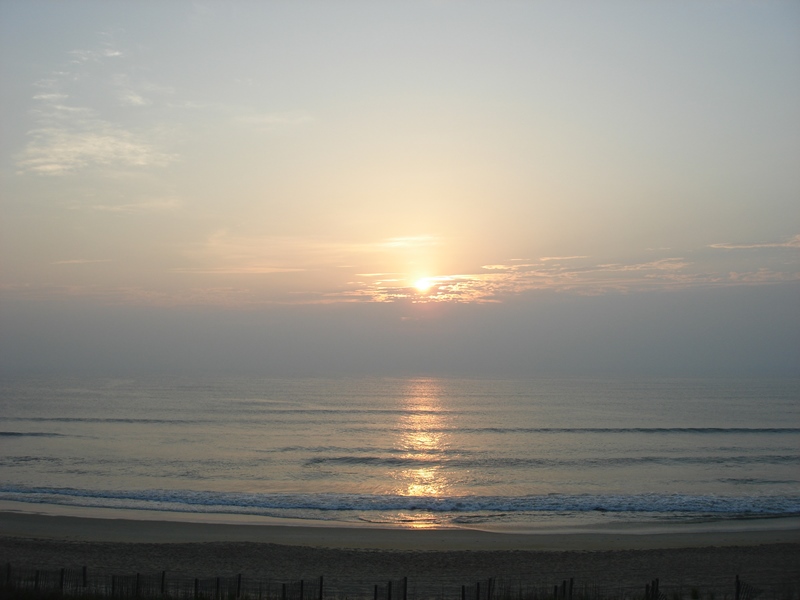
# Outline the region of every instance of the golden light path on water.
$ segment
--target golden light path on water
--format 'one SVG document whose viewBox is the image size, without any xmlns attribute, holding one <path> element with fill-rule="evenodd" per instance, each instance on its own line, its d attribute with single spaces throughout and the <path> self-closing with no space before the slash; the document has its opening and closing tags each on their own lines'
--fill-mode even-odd
<svg viewBox="0 0 800 600">
<path fill-rule="evenodd" d="M 430 462 L 430 466 L 424 466 L 400 469 L 392 475 L 399 482 L 394 493 L 406 496 L 438 497 L 446 495 L 449 491 L 450 484 L 438 458 L 449 446 L 449 435 L 444 431 L 445 421 L 439 385 L 434 379 L 417 379 L 409 382 L 404 407 L 406 412 L 401 418 L 399 432 L 398 447 L 403 450 L 402 458 L 423 462 Z M 415 528 L 434 527 L 437 523 L 437 517 L 432 513 L 413 513 L 399 516 L 408 525 Z"/>
</svg>

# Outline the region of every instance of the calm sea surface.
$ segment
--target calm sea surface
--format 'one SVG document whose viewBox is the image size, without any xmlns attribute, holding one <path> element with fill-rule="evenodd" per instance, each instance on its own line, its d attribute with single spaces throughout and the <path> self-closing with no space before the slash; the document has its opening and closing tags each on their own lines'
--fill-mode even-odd
<svg viewBox="0 0 800 600">
<path fill-rule="evenodd" d="M 533 527 L 552 524 L 592 524 L 623 521 L 654 522 L 800 515 L 800 380 L 682 380 L 550 379 L 512 380 L 416 379 L 6 379 L 0 383 L 0 500 L 53 504 L 197 513 L 248 514 L 297 519 L 421 526 Z"/>
</svg>

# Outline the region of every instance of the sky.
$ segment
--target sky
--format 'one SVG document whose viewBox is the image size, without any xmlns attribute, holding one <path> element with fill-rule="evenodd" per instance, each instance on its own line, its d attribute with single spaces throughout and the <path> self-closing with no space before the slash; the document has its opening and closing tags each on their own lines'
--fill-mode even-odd
<svg viewBox="0 0 800 600">
<path fill-rule="evenodd" d="M 800 376 L 800 4 L 793 2 L 459 2 L 444 0 L 397 2 L 5 2 L 0 9 L 0 373 L 244 372 L 268 375 L 406 374 L 505 376 L 538 375 Z"/>
</svg>

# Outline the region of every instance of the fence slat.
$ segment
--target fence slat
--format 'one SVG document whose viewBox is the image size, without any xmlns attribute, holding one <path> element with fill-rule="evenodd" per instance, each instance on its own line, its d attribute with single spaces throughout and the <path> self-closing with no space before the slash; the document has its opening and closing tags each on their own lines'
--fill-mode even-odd
<svg viewBox="0 0 800 600">
<path fill-rule="evenodd" d="M 90 574 L 87 566 L 45 570 L 15 567 L 7 561 L 4 577 L 0 576 L 0 597 L 53 598 L 133 599 L 196 600 L 335 600 L 511 600 L 641 600 L 682 600 L 682 591 L 679 585 L 661 587 L 661 581 L 655 577 L 644 586 L 610 587 L 604 589 L 591 581 L 576 583 L 575 578 L 547 575 L 560 583 L 549 585 L 528 575 L 512 578 L 487 578 L 468 585 L 449 579 L 432 577 L 419 580 L 405 576 L 397 579 L 384 579 L 380 584 L 354 578 L 319 577 L 317 591 L 306 589 L 304 579 L 286 581 L 262 578 L 248 578 L 242 574 L 200 578 L 180 575 L 167 576 L 166 570 L 150 573 L 111 574 L 93 568 Z M 711 599 L 716 595 L 734 600 L 799 600 L 796 588 L 788 589 L 777 583 L 766 589 L 759 589 L 737 576 L 732 590 L 718 587 L 700 597 Z M 692 589 L 692 595 L 696 598 L 697 589 Z"/>
</svg>

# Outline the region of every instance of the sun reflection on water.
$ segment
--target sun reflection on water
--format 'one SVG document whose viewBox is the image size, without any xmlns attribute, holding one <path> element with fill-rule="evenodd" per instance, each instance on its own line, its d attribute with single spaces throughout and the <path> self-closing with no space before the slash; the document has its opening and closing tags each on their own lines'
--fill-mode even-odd
<svg viewBox="0 0 800 600">
<path fill-rule="evenodd" d="M 413 466 L 400 469 L 392 474 L 397 482 L 395 493 L 406 496 L 441 497 L 448 493 L 450 485 L 442 462 L 449 444 L 449 437 L 445 430 L 447 418 L 443 410 L 440 385 L 434 379 L 417 379 L 409 382 L 404 407 L 405 411 L 399 424 L 399 433 L 398 446 L 404 458 L 416 464 Z M 435 515 L 427 513 L 417 513 L 408 525 L 418 528 L 435 526 L 437 520 Z"/>
</svg>

